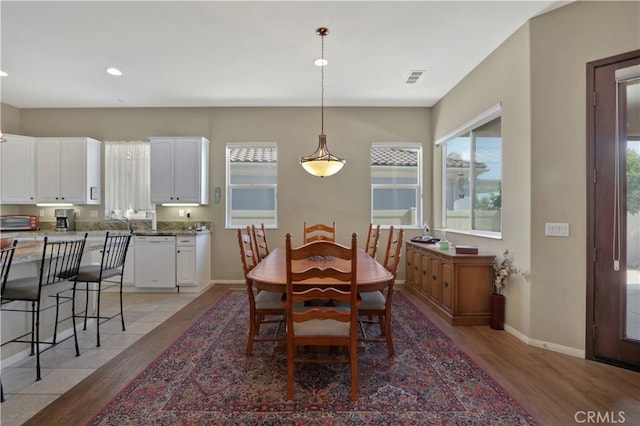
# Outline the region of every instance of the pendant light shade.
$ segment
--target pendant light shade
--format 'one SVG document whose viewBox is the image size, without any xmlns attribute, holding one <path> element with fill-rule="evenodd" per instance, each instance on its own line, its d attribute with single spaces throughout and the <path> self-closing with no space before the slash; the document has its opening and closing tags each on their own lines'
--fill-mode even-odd
<svg viewBox="0 0 640 426">
<path fill-rule="evenodd" d="M 328 28 L 320 27 L 315 32 L 321 37 L 322 55 L 320 63 L 321 65 L 321 132 L 319 136 L 319 142 L 316 151 L 310 155 L 300 158 L 300 163 L 307 172 L 315 176 L 321 177 L 330 176 L 340 171 L 346 162 L 345 160 L 331 154 L 328 149 L 326 141 L 326 135 L 324 131 L 324 68 L 326 61 L 324 58 L 324 38 L 329 32 Z"/>
</svg>

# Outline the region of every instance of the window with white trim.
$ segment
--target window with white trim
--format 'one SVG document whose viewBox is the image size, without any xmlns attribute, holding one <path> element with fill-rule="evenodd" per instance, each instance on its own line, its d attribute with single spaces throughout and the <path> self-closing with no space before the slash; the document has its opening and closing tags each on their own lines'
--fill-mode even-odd
<svg viewBox="0 0 640 426">
<path fill-rule="evenodd" d="M 446 229 L 499 236 L 501 231 L 502 165 L 501 107 L 498 105 L 465 125 L 460 130 L 436 142 L 443 145 L 443 186 L 444 225 Z"/>
<path fill-rule="evenodd" d="M 147 212 L 155 212 L 155 205 L 150 202 L 150 143 L 146 141 L 105 141 L 105 156 L 104 169 L 105 188 L 104 192 L 105 198 L 105 217 L 126 217 L 132 219 L 143 219 L 148 218 Z"/>
<path fill-rule="evenodd" d="M 383 226 L 419 227 L 422 222 L 422 145 L 418 143 L 372 143 L 371 148 L 371 222 Z"/>
<path fill-rule="evenodd" d="M 247 227 L 247 225 L 264 223 L 266 227 L 275 228 L 277 224 L 277 145 L 273 143 L 227 143 L 226 148 L 226 228 L 233 228 Z"/>
</svg>

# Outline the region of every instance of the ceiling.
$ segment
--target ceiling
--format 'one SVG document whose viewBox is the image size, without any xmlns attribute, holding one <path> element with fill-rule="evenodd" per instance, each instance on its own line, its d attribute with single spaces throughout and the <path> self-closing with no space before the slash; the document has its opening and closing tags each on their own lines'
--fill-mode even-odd
<svg viewBox="0 0 640 426">
<path fill-rule="evenodd" d="M 0 79 L 1 102 L 20 108 L 107 107 L 289 106 L 319 106 L 321 90 L 321 71 L 312 62 L 321 55 L 321 42 L 315 31 L 319 26 L 329 27 L 330 33 L 325 39 L 325 106 L 432 106 L 496 48 L 532 17 L 569 3 L 553 1 L 287 1 L 200 1 L 102 1 L 2 1 L 0 5 L 1 69 L 9 75 Z M 416 84 L 404 84 L 411 70 L 425 70 Z M 119 78 L 104 72 L 109 66 L 118 68 L 124 73 Z"/>
</svg>

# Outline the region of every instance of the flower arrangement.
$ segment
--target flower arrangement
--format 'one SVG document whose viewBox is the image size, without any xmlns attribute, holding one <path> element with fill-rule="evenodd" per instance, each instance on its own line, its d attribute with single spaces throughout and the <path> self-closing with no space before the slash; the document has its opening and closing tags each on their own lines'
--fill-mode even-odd
<svg viewBox="0 0 640 426">
<path fill-rule="evenodd" d="M 496 257 L 493 264 L 494 277 L 493 288 L 493 294 L 502 294 L 506 279 L 513 274 L 519 274 L 526 277 L 526 274 L 521 271 L 520 269 L 515 267 L 508 249 L 503 252 L 503 257 L 501 261 Z"/>
</svg>

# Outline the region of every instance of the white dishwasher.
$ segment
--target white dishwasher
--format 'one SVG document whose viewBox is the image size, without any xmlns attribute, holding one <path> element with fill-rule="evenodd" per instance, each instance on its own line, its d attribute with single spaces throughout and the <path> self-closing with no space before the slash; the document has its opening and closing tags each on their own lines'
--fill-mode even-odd
<svg viewBox="0 0 640 426">
<path fill-rule="evenodd" d="M 135 238 L 135 286 L 142 288 L 176 288 L 176 236 L 154 235 L 137 235 Z"/>
</svg>

